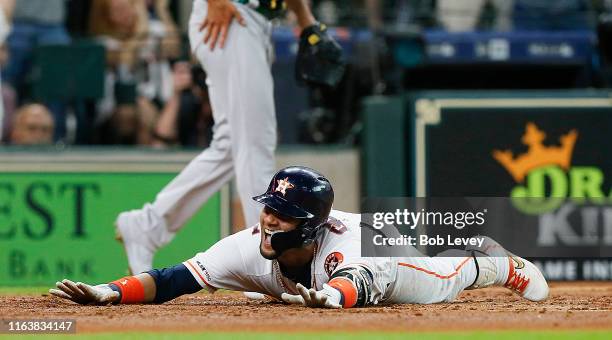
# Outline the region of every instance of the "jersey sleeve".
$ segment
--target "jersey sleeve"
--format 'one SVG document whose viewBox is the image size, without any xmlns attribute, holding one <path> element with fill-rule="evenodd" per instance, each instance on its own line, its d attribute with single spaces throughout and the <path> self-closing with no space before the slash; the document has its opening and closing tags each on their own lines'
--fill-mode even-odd
<svg viewBox="0 0 612 340">
<path fill-rule="evenodd" d="M 324 268 L 329 277 L 328 285 L 338 289 L 342 295 L 342 304 L 344 308 L 359 307 L 376 304 L 382 299 L 388 286 L 393 282 L 395 274 L 391 261 L 387 258 L 361 257 L 361 232 L 359 224 L 361 218 L 357 215 L 350 215 L 336 214 L 337 218 L 330 218 L 328 240 L 324 250 L 325 257 Z"/>
<path fill-rule="evenodd" d="M 199 284 L 204 288 L 212 292 L 218 289 L 243 290 L 246 273 L 245 263 L 239 245 L 248 246 L 241 242 L 245 237 L 245 233 L 252 233 L 251 227 L 238 233 L 229 236 L 219 241 L 207 250 L 197 254 L 192 258 L 183 262 Z"/>
</svg>

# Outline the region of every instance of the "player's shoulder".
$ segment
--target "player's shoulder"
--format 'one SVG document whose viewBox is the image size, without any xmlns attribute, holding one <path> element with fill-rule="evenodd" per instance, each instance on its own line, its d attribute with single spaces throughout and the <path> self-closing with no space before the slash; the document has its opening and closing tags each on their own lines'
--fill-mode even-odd
<svg viewBox="0 0 612 340">
<path fill-rule="evenodd" d="M 225 237 L 220 240 L 215 246 L 223 249 L 226 254 L 234 256 L 238 256 L 245 262 L 252 262 L 259 254 L 259 242 L 261 237 L 260 232 L 259 224 L 256 225 Z"/>
<path fill-rule="evenodd" d="M 361 218 L 360 214 L 346 212 L 338 210 L 331 210 L 327 223 L 333 229 L 346 229 L 346 231 L 351 232 L 358 231 L 360 226 Z"/>
<path fill-rule="evenodd" d="M 332 249 L 349 247 L 350 248 L 354 247 L 359 244 L 360 238 L 360 232 L 359 228 L 360 220 L 360 215 L 336 210 L 332 210 L 327 221 L 320 234 L 320 245 L 322 249 Z"/>
<path fill-rule="evenodd" d="M 256 225 L 233 234 L 226 237 L 220 242 L 226 242 L 225 252 L 226 256 L 239 257 L 243 264 L 246 275 L 260 275 L 269 271 L 270 269 L 270 261 L 265 259 L 260 253 L 259 248 L 261 237 L 261 229 L 258 224 Z"/>
<path fill-rule="evenodd" d="M 241 245 L 253 243 L 258 243 L 260 239 L 260 234 L 259 236 L 260 231 L 259 224 L 245 229 L 228 236 L 223 239 L 233 243 L 234 242 Z"/>
<path fill-rule="evenodd" d="M 317 258 L 317 271 L 321 273 L 325 273 L 328 279 L 331 274 L 339 264 L 349 261 L 354 258 L 360 256 L 360 232 L 359 227 L 360 219 L 360 215 L 336 210 L 332 210 L 326 223 L 319 235 L 317 253 L 320 254 Z"/>
</svg>

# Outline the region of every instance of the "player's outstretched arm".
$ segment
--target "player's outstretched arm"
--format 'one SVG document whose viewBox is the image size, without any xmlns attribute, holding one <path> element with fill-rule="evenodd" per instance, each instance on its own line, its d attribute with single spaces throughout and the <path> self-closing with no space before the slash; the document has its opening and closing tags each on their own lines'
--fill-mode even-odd
<svg viewBox="0 0 612 340">
<path fill-rule="evenodd" d="M 181 295 L 194 293 L 202 289 L 187 268 L 182 263 L 173 267 L 153 270 L 133 276 L 128 276 L 109 283 L 92 286 L 87 284 L 66 279 L 56 283 L 57 289 L 49 289 L 50 294 L 82 304 L 93 304 L 97 305 L 118 304 L 162 303 L 173 299 Z"/>
</svg>

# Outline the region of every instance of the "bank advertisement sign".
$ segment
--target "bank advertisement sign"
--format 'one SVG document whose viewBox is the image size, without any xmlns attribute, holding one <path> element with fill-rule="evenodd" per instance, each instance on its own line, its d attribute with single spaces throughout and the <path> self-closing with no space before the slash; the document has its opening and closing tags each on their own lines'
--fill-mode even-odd
<svg viewBox="0 0 612 340">
<path fill-rule="evenodd" d="M 0 286 L 21 286 L 52 285 L 60 279 L 69 278 L 85 282 L 104 283 L 127 274 L 127 261 L 122 245 L 115 240 L 114 220 L 119 212 L 136 209 L 153 200 L 157 192 L 165 186 L 176 174 L 172 173 L 1 173 L 0 178 Z M 155 267 L 162 267 L 176 264 L 207 248 L 219 239 L 221 218 L 220 213 L 221 201 L 219 195 L 214 195 L 169 245 L 159 251 L 155 258 Z"/>
</svg>

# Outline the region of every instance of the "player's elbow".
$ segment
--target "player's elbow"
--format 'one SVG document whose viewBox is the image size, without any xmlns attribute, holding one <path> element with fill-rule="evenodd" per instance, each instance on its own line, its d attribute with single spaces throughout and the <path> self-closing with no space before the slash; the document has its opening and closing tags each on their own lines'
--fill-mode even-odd
<svg viewBox="0 0 612 340">
<path fill-rule="evenodd" d="M 202 289 L 201 287 L 183 263 L 169 268 L 149 270 L 148 274 L 152 276 L 155 282 L 156 288 L 155 297 L 152 302 L 155 303 L 164 303 L 182 295 L 194 293 Z"/>
</svg>

